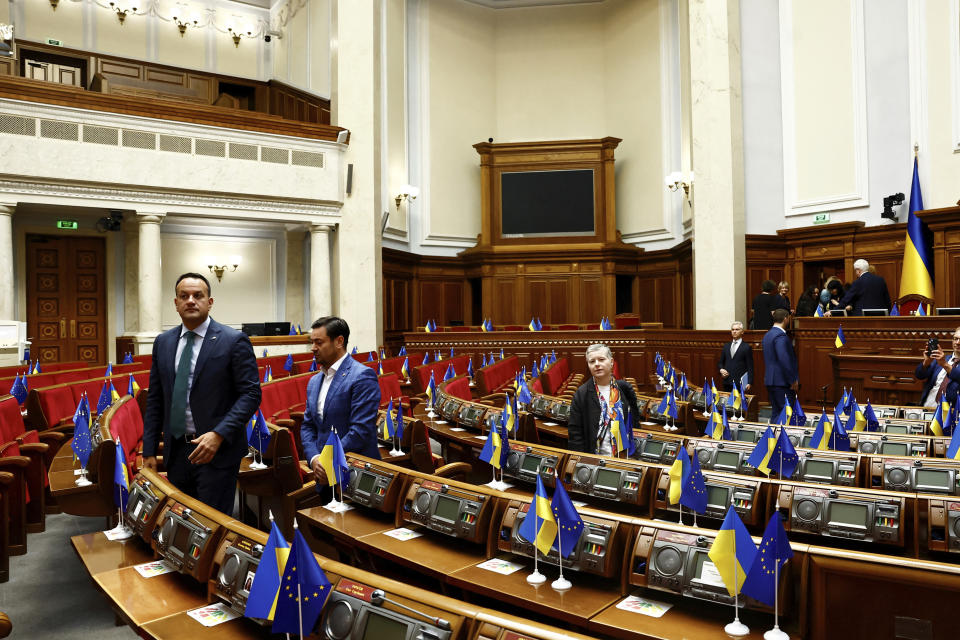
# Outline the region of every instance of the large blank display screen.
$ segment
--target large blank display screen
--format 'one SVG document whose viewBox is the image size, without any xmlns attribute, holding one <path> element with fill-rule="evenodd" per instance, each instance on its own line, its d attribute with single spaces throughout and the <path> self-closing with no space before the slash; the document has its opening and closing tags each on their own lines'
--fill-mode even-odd
<svg viewBox="0 0 960 640">
<path fill-rule="evenodd" d="M 594 171 L 590 169 L 572 170 L 511 172 L 501 172 L 501 236 L 506 237 L 580 236 L 594 234 Z"/>
</svg>

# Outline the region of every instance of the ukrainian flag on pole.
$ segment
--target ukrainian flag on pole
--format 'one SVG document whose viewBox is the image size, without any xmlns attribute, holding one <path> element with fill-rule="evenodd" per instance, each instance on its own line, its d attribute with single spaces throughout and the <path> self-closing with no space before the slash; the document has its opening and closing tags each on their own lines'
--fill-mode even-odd
<svg viewBox="0 0 960 640">
<path fill-rule="evenodd" d="M 924 209 L 918 172 L 918 161 L 915 150 L 913 173 L 908 213 L 907 230 L 900 287 L 900 297 L 910 294 L 918 294 L 930 298 L 934 297 L 933 279 L 934 271 L 932 233 L 924 222 L 915 213 Z"/>
</svg>

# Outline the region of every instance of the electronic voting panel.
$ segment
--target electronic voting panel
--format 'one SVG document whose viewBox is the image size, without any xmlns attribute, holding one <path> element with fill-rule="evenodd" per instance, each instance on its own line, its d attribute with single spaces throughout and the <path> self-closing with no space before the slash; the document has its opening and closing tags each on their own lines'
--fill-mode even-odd
<svg viewBox="0 0 960 640">
<path fill-rule="evenodd" d="M 171 498 L 163 508 L 152 534 L 154 549 L 182 573 L 188 574 L 201 581 L 206 580 L 212 562 L 213 556 L 222 528 L 213 518 L 218 513 L 209 507 L 210 513 L 204 513 L 197 509 L 191 509 L 184 504 Z"/>
<path fill-rule="evenodd" d="M 676 438 L 665 438 L 659 434 L 647 432 L 643 436 L 634 439 L 636 447 L 633 457 L 643 461 L 661 464 L 672 464 L 676 456 L 678 448 L 681 444 L 680 440 Z"/>
<path fill-rule="evenodd" d="M 764 508 L 760 493 L 764 480 L 757 478 L 705 471 L 703 474 L 707 497 L 705 516 L 722 520 L 725 516 L 728 506 L 733 505 L 747 527 L 760 526 Z M 654 509 L 660 512 L 666 511 L 679 512 L 679 504 L 670 504 L 668 498 L 670 479 L 667 469 L 662 469 L 656 487 Z"/>
<path fill-rule="evenodd" d="M 342 578 L 331 593 L 325 605 L 319 626 L 321 637 L 327 640 L 448 640 L 460 629 L 464 618 L 457 616 L 452 622 L 437 615 L 438 611 L 429 610 L 422 604 L 406 605 L 396 601 L 394 594 L 387 594 L 382 590 L 344 578 Z"/>
<path fill-rule="evenodd" d="M 538 476 L 542 476 L 546 485 L 552 485 L 557 471 L 558 459 L 557 453 L 520 442 L 511 441 L 508 455 L 503 467 L 504 476 L 527 483 L 535 484 Z"/>
<path fill-rule="evenodd" d="M 960 495 L 960 461 L 928 458 L 872 458 L 871 463 L 871 486 L 882 486 L 884 490 L 953 495 Z"/>
<path fill-rule="evenodd" d="M 124 523 L 129 529 L 149 542 L 162 506 L 168 495 L 176 490 L 164 478 L 149 470 L 144 469 L 133 479 L 128 494 L 128 499 L 124 516 Z"/>
<path fill-rule="evenodd" d="M 715 530 L 698 533 L 648 527 L 643 527 L 636 539 L 631 560 L 630 584 L 670 592 L 685 597 L 732 605 L 735 599 L 728 594 L 719 573 L 710 559 L 708 553 L 716 535 Z M 738 605 L 754 609 L 768 609 L 766 605 L 741 595 Z M 780 577 L 781 591 L 790 577 L 784 572 Z M 789 598 L 781 598 L 782 607 Z"/>
<path fill-rule="evenodd" d="M 554 399 L 548 396 L 537 394 L 535 394 L 529 406 L 529 411 L 538 416 L 546 418 L 550 416 L 549 408 Z"/>
<path fill-rule="evenodd" d="M 476 543 L 482 541 L 486 531 L 492 507 L 490 497 L 482 493 L 442 484 L 432 480 L 415 478 L 408 488 L 401 512 L 401 517 L 404 521 L 422 525 L 431 530 L 456 538 Z"/>
<path fill-rule="evenodd" d="M 872 432 L 858 432 L 850 434 L 851 440 L 851 448 L 862 454 L 893 456 L 928 457 L 930 455 L 931 439 L 927 437 L 914 436 Z"/>
<path fill-rule="evenodd" d="M 464 426 L 475 428 L 482 424 L 484 414 L 488 408 L 484 405 L 468 402 L 464 402 L 461 407 L 456 422 Z"/>
<path fill-rule="evenodd" d="M 960 553 L 960 501 L 948 499 L 941 496 L 922 496 L 918 496 L 921 510 L 925 510 L 927 514 L 927 549 L 932 552 L 946 552 L 956 554 Z"/>
<path fill-rule="evenodd" d="M 618 536 L 619 521 L 580 515 L 585 525 L 571 555 L 564 549 L 563 567 L 573 570 L 608 577 L 614 576 L 621 568 L 623 545 L 623 535 Z M 519 533 L 522 522 L 527 517 L 530 504 L 525 502 L 511 501 L 504 512 L 500 525 L 500 532 L 498 536 L 498 550 L 533 558 L 535 548 L 532 542 L 525 540 Z M 540 562 L 559 566 L 559 553 L 554 547 L 546 557 L 539 556 Z"/>
<path fill-rule="evenodd" d="M 649 502 L 649 477 L 657 475 L 661 467 L 650 467 L 644 463 L 632 460 L 574 454 L 570 454 L 565 465 L 563 476 L 566 485 L 571 493 L 586 495 L 641 506 L 647 506 Z"/>
<path fill-rule="evenodd" d="M 367 459 L 360 459 L 350 455 L 347 460 L 352 470 L 349 481 L 342 484 L 343 497 L 351 502 L 392 514 L 395 510 L 402 483 L 395 472 L 389 470 Z"/>
<path fill-rule="evenodd" d="M 548 407 L 548 417 L 560 424 L 566 424 L 568 423 L 571 406 L 570 400 L 555 399 Z"/>
<path fill-rule="evenodd" d="M 752 444 L 733 441 L 719 441 L 707 438 L 690 438 L 688 447 L 690 456 L 697 455 L 701 469 L 748 475 L 754 475 L 757 471 L 746 463 L 754 448 Z"/>
<path fill-rule="evenodd" d="M 254 577 L 263 553 L 263 544 L 246 537 L 235 531 L 228 531 L 219 545 L 214 555 L 214 565 L 218 567 L 210 584 L 210 590 L 215 596 L 229 604 L 234 611 L 243 616 Z M 263 625 L 267 623 L 263 620 L 256 620 Z"/>
<path fill-rule="evenodd" d="M 444 420 L 455 424 L 459 417 L 459 413 L 463 402 L 457 397 L 447 395 L 438 404 L 438 412 Z"/>
<path fill-rule="evenodd" d="M 785 516 L 784 526 L 788 531 L 865 542 L 903 546 L 905 529 L 905 498 L 893 493 L 862 489 L 838 487 L 834 488 L 805 484 L 781 483 L 773 488 L 778 491 L 777 506 Z"/>
</svg>

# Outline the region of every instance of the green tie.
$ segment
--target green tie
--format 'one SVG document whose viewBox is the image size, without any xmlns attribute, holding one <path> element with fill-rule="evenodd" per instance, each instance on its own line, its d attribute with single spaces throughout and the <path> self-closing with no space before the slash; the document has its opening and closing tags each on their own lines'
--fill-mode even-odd
<svg viewBox="0 0 960 640">
<path fill-rule="evenodd" d="M 177 368 L 172 398 L 170 418 L 170 433 L 173 438 L 179 438 L 184 436 L 186 428 L 186 409 L 189 391 L 188 384 L 191 368 L 192 355 L 194 338 L 196 334 L 192 331 L 187 331 L 184 335 L 186 340 Z"/>
</svg>

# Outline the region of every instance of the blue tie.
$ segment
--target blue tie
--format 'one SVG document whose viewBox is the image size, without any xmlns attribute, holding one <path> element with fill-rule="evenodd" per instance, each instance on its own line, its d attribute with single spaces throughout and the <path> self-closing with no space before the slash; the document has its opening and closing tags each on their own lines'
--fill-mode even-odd
<svg viewBox="0 0 960 640">
<path fill-rule="evenodd" d="M 179 438 L 184 436 L 186 429 L 186 409 L 189 391 L 188 383 L 190 374 L 194 339 L 196 335 L 193 331 L 187 331 L 184 335 L 186 341 L 177 368 L 172 398 L 169 427 L 170 434 L 174 438 Z"/>
</svg>

